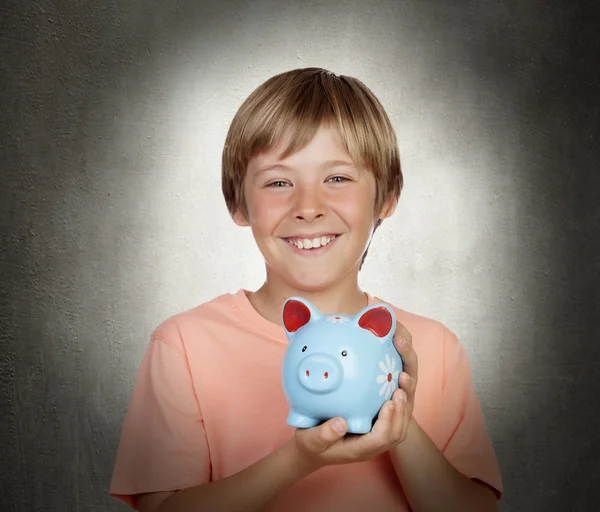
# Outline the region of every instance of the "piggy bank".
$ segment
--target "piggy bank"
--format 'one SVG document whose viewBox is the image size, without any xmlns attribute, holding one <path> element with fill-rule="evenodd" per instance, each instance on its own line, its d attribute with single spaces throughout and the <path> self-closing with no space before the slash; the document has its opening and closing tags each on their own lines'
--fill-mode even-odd
<svg viewBox="0 0 600 512">
<path fill-rule="evenodd" d="M 402 370 L 402 360 L 393 343 L 396 326 L 396 319 L 393 310 L 385 304 L 369 305 L 354 316 L 321 314 L 309 301 L 299 297 L 292 297 L 285 301 L 282 312 L 284 329 L 289 342 L 284 358 L 282 370 L 283 389 L 290 409 L 286 424 L 296 428 L 307 428 L 315 426 L 333 417 L 341 416 L 347 421 L 349 433 L 362 434 L 370 432 L 374 420 L 384 402 L 390 399 L 398 384 L 399 374 Z"/>
</svg>

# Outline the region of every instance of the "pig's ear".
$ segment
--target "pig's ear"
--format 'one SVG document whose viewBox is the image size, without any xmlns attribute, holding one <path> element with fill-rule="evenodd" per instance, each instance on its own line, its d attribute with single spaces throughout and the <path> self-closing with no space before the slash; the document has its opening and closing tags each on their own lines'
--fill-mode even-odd
<svg viewBox="0 0 600 512">
<path fill-rule="evenodd" d="M 356 315 L 356 324 L 362 328 L 370 331 L 384 342 L 392 340 L 396 329 L 396 318 L 393 309 L 385 304 L 380 303 L 368 306 Z"/>
<path fill-rule="evenodd" d="M 283 324 L 287 336 L 290 338 L 303 326 L 317 319 L 321 315 L 315 307 L 308 301 L 300 297 L 291 297 L 285 301 L 282 312 Z"/>
</svg>

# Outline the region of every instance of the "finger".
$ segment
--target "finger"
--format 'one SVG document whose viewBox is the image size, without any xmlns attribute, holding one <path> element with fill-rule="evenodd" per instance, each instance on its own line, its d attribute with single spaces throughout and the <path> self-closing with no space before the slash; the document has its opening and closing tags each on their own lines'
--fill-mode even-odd
<svg viewBox="0 0 600 512">
<path fill-rule="evenodd" d="M 385 443 L 389 438 L 397 411 L 399 408 L 397 403 L 393 400 L 387 400 L 382 406 L 379 412 L 378 417 L 370 432 L 372 438 L 379 444 Z"/>
<path fill-rule="evenodd" d="M 404 414 L 402 426 L 402 430 L 401 439 L 405 439 L 408 432 L 408 427 L 411 419 L 412 413 L 412 406 L 410 403 L 410 398 L 407 398 L 407 402 L 403 410 Z"/>
<path fill-rule="evenodd" d="M 407 372 L 403 371 L 399 377 L 399 387 L 404 390 L 409 398 L 415 393 L 416 387 L 416 379 L 410 376 Z"/>
<path fill-rule="evenodd" d="M 331 460 L 350 462 L 365 460 L 372 458 L 373 455 L 378 452 L 378 445 L 380 444 L 370 431 L 368 434 L 348 434 L 331 445 L 327 450 L 327 457 Z"/>
<path fill-rule="evenodd" d="M 418 368 L 418 357 L 411 344 L 401 339 L 399 344 L 398 351 L 402 359 L 403 371 L 407 373 L 412 379 L 417 380 Z"/>
<path fill-rule="evenodd" d="M 366 460 L 388 449 L 391 442 L 399 438 L 398 429 L 397 425 L 402 422 L 403 408 L 398 405 L 395 400 L 388 400 L 381 406 L 377 419 L 370 432 L 357 436 L 353 439 L 348 436 L 332 446 L 329 452 L 333 458 L 339 456 L 348 460 Z"/>
<path fill-rule="evenodd" d="M 393 430 L 393 440 L 397 441 L 403 438 L 404 427 L 406 419 L 407 403 L 407 395 L 404 390 L 398 389 L 394 392 L 393 399 L 395 402 L 395 406 Z"/>
<path fill-rule="evenodd" d="M 399 379 L 399 387 L 404 390 L 407 396 L 407 405 L 406 409 L 409 413 L 409 417 L 411 415 L 414 408 L 415 400 L 417 385 L 417 381 L 410 376 L 406 372 L 401 372 Z"/>
<path fill-rule="evenodd" d="M 396 333 L 395 337 L 402 338 L 404 338 L 408 343 L 412 345 L 412 335 L 408 329 L 402 324 L 398 321 L 396 323 Z"/>
<path fill-rule="evenodd" d="M 306 444 L 307 449 L 311 452 L 317 454 L 321 453 L 344 436 L 347 431 L 347 424 L 343 418 L 335 417 L 314 428 L 308 429 L 309 434 L 307 435 Z"/>
</svg>

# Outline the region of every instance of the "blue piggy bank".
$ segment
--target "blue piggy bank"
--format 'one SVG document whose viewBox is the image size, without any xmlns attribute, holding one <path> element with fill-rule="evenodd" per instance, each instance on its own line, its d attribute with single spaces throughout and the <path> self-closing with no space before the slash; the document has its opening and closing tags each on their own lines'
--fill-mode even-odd
<svg viewBox="0 0 600 512">
<path fill-rule="evenodd" d="M 290 343 L 284 357 L 282 372 L 283 388 L 290 410 L 287 420 L 288 425 L 297 428 L 307 428 L 315 426 L 333 417 L 340 416 L 346 419 L 349 433 L 360 434 L 370 432 L 375 418 L 384 402 L 390 399 L 398 384 L 399 374 L 402 370 L 402 359 L 392 343 L 396 328 L 395 314 L 389 306 L 382 304 L 369 305 L 354 316 L 321 314 L 309 301 L 299 297 L 292 297 L 285 301 L 282 312 L 284 329 Z"/>
</svg>

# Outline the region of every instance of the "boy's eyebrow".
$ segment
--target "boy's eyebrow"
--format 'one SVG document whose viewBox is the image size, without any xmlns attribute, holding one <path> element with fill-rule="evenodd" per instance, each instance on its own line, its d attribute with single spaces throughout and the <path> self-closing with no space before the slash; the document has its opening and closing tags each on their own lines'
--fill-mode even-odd
<svg viewBox="0 0 600 512">
<path fill-rule="evenodd" d="M 330 160 L 323 163 L 322 167 L 327 168 L 337 167 L 342 166 L 351 167 L 355 167 L 353 162 L 350 161 L 350 162 L 342 160 Z"/>
<path fill-rule="evenodd" d="M 350 161 L 340 160 L 329 160 L 322 163 L 321 166 L 324 169 L 330 169 L 336 167 L 355 167 L 354 163 Z M 290 171 L 294 168 L 281 164 L 273 164 L 271 165 L 266 165 L 262 167 L 258 170 L 256 174 L 259 174 L 266 171 L 271 170 L 275 170 Z"/>
</svg>

